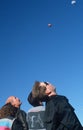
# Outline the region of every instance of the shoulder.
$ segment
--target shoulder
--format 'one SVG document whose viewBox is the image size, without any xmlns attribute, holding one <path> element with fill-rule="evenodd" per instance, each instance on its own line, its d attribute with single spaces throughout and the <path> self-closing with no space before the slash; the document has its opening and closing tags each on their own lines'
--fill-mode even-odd
<svg viewBox="0 0 83 130">
<path fill-rule="evenodd" d="M 18 113 L 18 115 L 22 115 L 26 116 L 26 112 L 23 110 L 19 110 Z"/>
<path fill-rule="evenodd" d="M 12 130 L 22 130 L 22 125 L 18 119 L 19 118 L 16 118 L 13 123 L 12 128 Z"/>
<path fill-rule="evenodd" d="M 13 126 L 15 119 L 16 118 L 10 117 L 6 118 L 0 119 L 0 126 L 2 126 L 6 129 L 9 128 L 10 130 Z M 2 129 L 1 127 L 0 130 Z"/>
<path fill-rule="evenodd" d="M 36 106 L 38 107 L 34 107 L 28 110 L 28 114 L 30 112 L 36 112 L 41 111 L 45 111 L 45 106 Z"/>
<path fill-rule="evenodd" d="M 17 114 L 17 119 L 22 122 L 26 121 L 26 117 L 27 115 L 25 111 L 21 110 L 19 110 L 19 112 Z"/>
<path fill-rule="evenodd" d="M 57 101 L 55 102 L 59 101 L 62 102 L 60 101 L 64 101 L 68 102 L 68 100 L 66 96 L 60 95 L 53 95 L 55 96 L 51 96 L 49 101 L 55 101 L 53 102 Z"/>
<path fill-rule="evenodd" d="M 65 96 L 59 95 L 55 95 L 57 96 L 51 96 L 49 101 L 47 102 L 46 107 L 50 107 L 50 106 L 55 108 L 55 106 L 58 107 L 63 107 L 61 106 L 65 107 L 63 106 L 68 105 L 68 100 Z"/>
</svg>

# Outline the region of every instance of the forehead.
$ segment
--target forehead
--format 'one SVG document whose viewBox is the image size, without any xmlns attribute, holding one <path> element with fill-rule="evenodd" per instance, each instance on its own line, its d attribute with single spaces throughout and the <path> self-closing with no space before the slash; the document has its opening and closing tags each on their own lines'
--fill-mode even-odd
<svg viewBox="0 0 83 130">
<path fill-rule="evenodd" d="M 51 84 L 47 82 L 48 83 L 47 86 L 44 82 L 40 82 L 40 86 L 42 87 L 46 87 L 46 89 L 55 90 L 55 86 L 54 86 Z"/>
<path fill-rule="evenodd" d="M 14 96 L 12 96 L 11 99 L 12 100 L 16 102 L 18 98 Z"/>
<path fill-rule="evenodd" d="M 45 83 L 44 82 L 40 82 L 40 86 L 45 86 Z"/>
<path fill-rule="evenodd" d="M 11 99 L 15 99 L 15 97 L 13 96 L 11 96 Z"/>
<path fill-rule="evenodd" d="M 6 100 L 12 100 L 14 97 L 15 96 L 11 96 Z"/>
</svg>

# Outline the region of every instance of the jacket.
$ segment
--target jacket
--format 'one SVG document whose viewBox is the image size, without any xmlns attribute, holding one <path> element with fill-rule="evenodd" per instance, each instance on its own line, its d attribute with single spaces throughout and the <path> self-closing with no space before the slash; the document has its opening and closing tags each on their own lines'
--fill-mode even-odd
<svg viewBox="0 0 83 130">
<path fill-rule="evenodd" d="M 17 115 L 16 120 L 14 122 L 12 126 L 12 130 L 28 130 L 28 124 L 26 120 L 26 113 L 22 110 L 19 109 Z"/>
<path fill-rule="evenodd" d="M 27 116 L 27 120 L 29 128 L 30 130 L 34 129 L 32 130 L 46 130 L 45 127 L 43 120 L 45 119 L 43 119 L 44 117 L 45 107 L 43 106 L 35 106 L 37 107 L 33 107 L 28 110 Z"/>
<path fill-rule="evenodd" d="M 82 126 L 76 115 L 74 111 L 74 108 L 69 104 L 68 100 L 65 96 L 57 95 L 53 95 L 55 96 L 51 96 L 49 99 L 49 100 L 46 101 L 46 108 L 44 120 L 46 126 L 46 130 L 83 130 Z"/>
<path fill-rule="evenodd" d="M 12 116 L 8 116 L 10 117 L 1 118 L 0 121 L 0 130 L 23 130 L 22 127 L 22 125 L 20 121 L 16 118 Z"/>
</svg>

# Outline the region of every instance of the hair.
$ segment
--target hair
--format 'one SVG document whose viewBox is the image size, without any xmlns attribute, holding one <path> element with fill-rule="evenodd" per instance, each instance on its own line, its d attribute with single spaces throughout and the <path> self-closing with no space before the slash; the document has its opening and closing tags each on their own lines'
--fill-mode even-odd
<svg viewBox="0 0 83 130">
<path fill-rule="evenodd" d="M 33 98 L 35 98 L 39 100 L 40 101 L 45 101 L 43 100 L 47 99 L 48 96 L 45 94 L 46 88 L 45 86 L 40 86 L 40 82 L 39 81 L 35 81 L 34 85 L 33 86 L 32 92 Z"/>
<path fill-rule="evenodd" d="M 15 117 L 17 113 L 18 110 L 19 109 L 13 106 L 9 103 L 8 103 L 6 104 L 5 105 L 1 107 L 0 112 L 0 118 L 5 118 L 10 116 Z"/>
<path fill-rule="evenodd" d="M 30 92 L 27 99 L 30 104 L 35 107 L 38 106 L 42 106 L 44 104 L 42 102 L 37 99 L 39 98 L 34 98 L 32 94 L 32 92 Z"/>
</svg>

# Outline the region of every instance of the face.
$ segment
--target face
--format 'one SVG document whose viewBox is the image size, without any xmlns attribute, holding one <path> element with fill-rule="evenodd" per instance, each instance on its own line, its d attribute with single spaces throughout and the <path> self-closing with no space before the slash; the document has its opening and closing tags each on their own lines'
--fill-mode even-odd
<svg viewBox="0 0 83 130">
<path fill-rule="evenodd" d="M 19 98 L 15 97 L 13 97 L 13 102 L 16 108 L 17 106 L 19 108 L 21 104 L 21 102 Z"/>
<path fill-rule="evenodd" d="M 22 103 L 21 103 L 20 99 L 14 96 L 12 96 L 7 99 L 7 103 L 10 103 L 14 106 L 18 108 L 19 108 Z"/>
<path fill-rule="evenodd" d="M 40 82 L 40 86 L 44 87 L 42 86 L 46 87 L 46 89 L 45 93 L 48 95 L 52 93 L 53 92 L 55 92 L 55 87 L 51 84 L 48 82 Z"/>
</svg>

